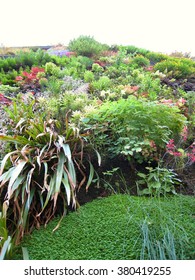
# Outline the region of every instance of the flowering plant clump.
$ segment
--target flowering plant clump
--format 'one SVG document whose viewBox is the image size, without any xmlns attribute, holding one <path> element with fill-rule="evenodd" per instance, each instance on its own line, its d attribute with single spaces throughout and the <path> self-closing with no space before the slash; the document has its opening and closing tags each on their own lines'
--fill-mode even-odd
<svg viewBox="0 0 195 280">
<path fill-rule="evenodd" d="M 58 57 L 63 57 L 64 56 L 69 57 L 76 54 L 74 53 L 76 52 L 72 52 L 68 50 L 51 50 L 47 52 L 51 55 L 60 56 Z"/>
<path fill-rule="evenodd" d="M 185 162 L 184 167 L 191 164 L 195 163 L 195 140 L 189 147 L 185 148 L 187 149 L 177 148 L 174 142 L 174 139 L 170 139 L 166 146 L 166 153 L 168 153 L 170 155 L 175 157 L 176 158 L 182 159 L 184 160 L 185 158 Z M 183 139 L 187 139 L 186 136 L 187 138 L 186 134 L 184 134 Z M 186 131 L 186 128 L 183 130 Z"/>
<path fill-rule="evenodd" d="M 15 80 L 22 88 L 24 91 L 29 90 L 35 91 L 40 88 L 40 82 L 39 84 L 40 79 L 44 77 L 45 70 L 43 69 L 45 68 L 36 67 L 32 67 L 30 73 L 29 73 L 25 71 L 22 72 L 22 76 L 17 76 Z"/>
</svg>

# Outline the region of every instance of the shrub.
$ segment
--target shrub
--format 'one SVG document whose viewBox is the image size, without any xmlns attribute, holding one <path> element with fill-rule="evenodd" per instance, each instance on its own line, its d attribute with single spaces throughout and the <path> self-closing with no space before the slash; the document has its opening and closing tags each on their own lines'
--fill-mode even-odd
<svg viewBox="0 0 195 280">
<path fill-rule="evenodd" d="M 89 158 L 85 149 L 87 145 L 86 139 L 86 135 L 81 135 L 76 127 L 70 127 L 67 118 L 65 120 L 65 127 L 61 128 L 60 123 L 54 120 L 45 120 L 44 115 L 40 115 L 34 112 L 34 103 L 23 104 L 24 111 L 22 117 L 16 125 L 15 124 L 20 115 L 22 110 L 20 105 L 15 102 L 12 108 L 7 111 L 12 121 L 10 124 L 10 135 L 0 135 L 0 140 L 11 143 L 10 150 L 4 157 L 1 163 L 0 172 L 1 191 L 0 189 L 1 199 L 6 200 L 9 206 L 7 220 L 13 220 L 15 227 L 11 230 L 15 233 L 16 243 L 20 241 L 24 234 L 31 231 L 34 227 L 38 227 L 42 224 L 47 224 L 57 212 L 63 216 L 66 214 L 67 207 L 77 208 L 78 204 L 76 196 L 76 193 L 85 183 L 87 191 L 93 177 L 94 170 Z M 89 174 L 88 181 L 84 164 L 88 165 Z M 78 181 L 78 173 L 81 179 Z"/>
<path fill-rule="evenodd" d="M 44 77 L 44 72 L 46 71 L 42 68 L 38 67 L 32 67 L 29 73 L 25 71 L 22 72 L 21 76 L 17 76 L 16 78 L 16 82 L 24 91 L 31 90 L 36 91 L 40 89 L 40 84 L 39 82 L 40 78 Z"/>
<path fill-rule="evenodd" d="M 92 56 L 100 54 L 101 52 L 102 51 L 108 49 L 105 46 L 98 42 L 92 37 L 88 36 L 83 36 L 83 35 L 75 39 L 71 40 L 68 47 L 70 50 L 75 52 L 79 55 L 85 56 L 88 57 L 92 57 Z"/>
<path fill-rule="evenodd" d="M 94 90 L 102 91 L 100 90 L 105 90 L 109 89 L 112 83 L 110 79 L 106 76 L 101 76 L 103 77 L 100 77 L 98 81 L 93 81 L 91 84 L 91 85 Z"/>
<path fill-rule="evenodd" d="M 136 47 L 136 46 L 131 45 L 129 46 L 120 46 L 120 50 L 125 50 L 128 56 L 128 54 L 129 54 L 136 55 L 134 54 L 139 54 L 145 56 L 146 56 L 146 55 L 149 51 L 145 49 Z"/>
<path fill-rule="evenodd" d="M 94 79 L 94 75 L 92 71 L 88 71 L 88 70 L 84 72 L 84 81 L 89 83 L 93 81 Z"/>
<path fill-rule="evenodd" d="M 47 53 L 42 50 L 39 49 L 38 51 L 34 52 L 32 50 L 28 52 L 24 52 L 22 51 L 18 52 L 14 58 L 12 58 L 0 59 L 0 69 L 4 70 L 6 72 L 13 69 L 18 71 L 20 67 L 26 68 L 28 65 L 28 67 L 37 66 L 42 66 L 46 64 L 47 62 L 51 62 L 54 60 Z"/>
<path fill-rule="evenodd" d="M 56 76 L 54 77 L 59 77 L 60 73 L 60 68 L 53 63 L 51 62 L 49 62 L 45 64 L 45 73 L 51 75 Z"/>
<path fill-rule="evenodd" d="M 158 70 L 161 72 L 166 72 L 169 77 L 172 77 L 178 79 L 182 78 L 186 78 L 195 72 L 195 64 L 192 60 L 188 59 L 170 58 L 171 59 L 167 60 L 158 63 L 154 66 L 154 70 Z"/>
<path fill-rule="evenodd" d="M 95 143 L 96 147 L 103 152 L 109 157 L 113 157 L 122 155 L 130 160 L 134 158 L 140 163 L 144 160 L 148 161 L 149 159 L 153 160 L 158 157 L 163 149 L 165 149 L 165 144 L 171 136 L 173 137 L 177 137 L 184 125 L 186 119 L 183 115 L 179 114 L 179 110 L 176 106 L 172 108 L 162 104 L 157 104 L 154 102 L 148 102 L 141 100 L 137 100 L 133 97 L 129 97 L 127 100 L 123 99 L 115 102 L 106 102 L 92 115 L 88 115 L 83 119 L 86 129 L 92 130 L 93 132 L 92 142 Z"/>
<path fill-rule="evenodd" d="M 138 67 L 145 67 L 150 65 L 150 63 L 149 59 L 148 59 L 141 55 L 137 55 L 132 59 L 131 63 L 136 65 Z"/>
<path fill-rule="evenodd" d="M 152 52 L 148 52 L 146 55 L 146 56 L 150 61 L 151 64 L 155 64 L 162 61 L 166 60 L 170 58 L 169 56 L 161 53 Z"/>
<path fill-rule="evenodd" d="M 107 198 L 95 200 L 80 207 L 78 213 L 70 213 L 62 223 L 59 229 L 53 233 L 52 231 L 59 219 L 52 221 L 45 230 L 44 226 L 39 230 L 35 230 L 31 236 L 26 238 L 22 245 L 28 248 L 30 259 L 36 260 L 109 260 L 170 259 L 189 259 L 193 260 L 195 256 L 194 251 L 194 219 L 192 214 L 194 207 L 194 198 L 187 196 L 175 196 L 167 198 L 155 198 L 137 197 L 126 195 L 114 195 Z M 169 231 L 173 239 L 171 244 L 163 243 Z M 159 250 L 160 246 L 164 249 L 165 255 L 159 255 Z M 149 236 L 145 235 L 144 225 L 147 226 Z M 146 249 L 148 244 L 150 245 L 149 250 Z M 173 248 L 172 243 L 175 250 L 171 252 Z M 17 258 L 22 257 L 18 255 Z"/>
</svg>

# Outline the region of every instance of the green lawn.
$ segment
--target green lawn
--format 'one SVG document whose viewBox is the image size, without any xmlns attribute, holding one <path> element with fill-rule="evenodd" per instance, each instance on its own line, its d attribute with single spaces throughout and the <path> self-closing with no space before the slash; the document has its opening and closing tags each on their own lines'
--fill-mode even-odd
<svg viewBox="0 0 195 280">
<path fill-rule="evenodd" d="M 33 235 L 25 237 L 22 246 L 27 247 L 29 253 L 30 259 L 37 260 L 45 259 L 50 260 L 63 260 L 67 259 L 72 260 L 77 259 L 90 260 L 103 259 L 101 260 L 140 259 L 195 259 L 195 240 L 194 236 L 195 228 L 195 202 L 194 197 L 178 195 L 159 199 L 155 198 L 138 197 L 126 195 L 114 195 L 109 197 L 101 199 L 97 199 L 80 207 L 79 211 L 71 213 L 64 218 L 58 230 L 51 232 L 57 224 L 59 219 L 55 218 L 47 227 L 39 230 L 34 230 Z M 15 258 L 22 258 L 18 254 Z"/>
</svg>

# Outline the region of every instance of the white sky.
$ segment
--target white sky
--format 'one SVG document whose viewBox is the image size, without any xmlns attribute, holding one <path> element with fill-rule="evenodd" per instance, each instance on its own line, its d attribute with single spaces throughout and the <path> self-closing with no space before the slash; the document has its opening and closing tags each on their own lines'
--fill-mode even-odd
<svg viewBox="0 0 195 280">
<path fill-rule="evenodd" d="M 110 45 L 114 44 L 133 45 L 154 51 L 165 52 L 169 53 L 173 51 L 191 52 L 195 56 L 195 0 L 0 0 L 0 45 L 9 46 L 23 46 L 46 45 L 61 43 L 66 44 L 72 39 L 82 35 L 88 35 L 92 36 L 99 41 Z"/>
</svg>

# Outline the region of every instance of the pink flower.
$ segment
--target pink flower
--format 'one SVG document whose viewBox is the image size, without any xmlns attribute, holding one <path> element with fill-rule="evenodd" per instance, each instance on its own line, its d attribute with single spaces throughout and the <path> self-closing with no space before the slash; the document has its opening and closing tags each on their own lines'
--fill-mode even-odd
<svg viewBox="0 0 195 280">
<path fill-rule="evenodd" d="M 185 140 L 186 142 L 188 135 L 188 127 L 186 126 L 185 125 L 182 131 L 181 136 L 184 142 Z"/>
<path fill-rule="evenodd" d="M 19 81 L 23 80 L 23 77 L 22 76 L 18 76 L 14 79 L 17 81 Z"/>
<path fill-rule="evenodd" d="M 169 153 L 169 151 L 173 151 L 175 148 L 174 139 L 170 139 L 166 146 L 166 147 L 168 151 Z"/>
<path fill-rule="evenodd" d="M 176 106 L 180 107 L 184 105 L 186 102 L 187 101 L 183 98 L 181 98 L 176 102 Z"/>
</svg>

